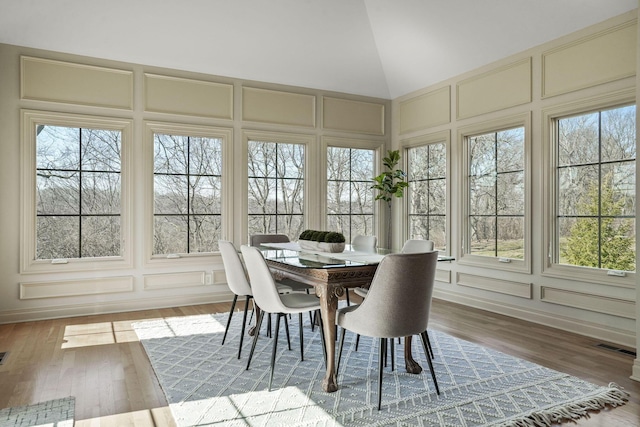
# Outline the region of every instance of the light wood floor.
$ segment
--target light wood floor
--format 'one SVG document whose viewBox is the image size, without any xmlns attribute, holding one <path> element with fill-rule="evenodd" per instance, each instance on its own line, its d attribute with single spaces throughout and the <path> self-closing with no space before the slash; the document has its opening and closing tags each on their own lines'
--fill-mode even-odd
<svg viewBox="0 0 640 427">
<path fill-rule="evenodd" d="M 68 396 L 76 397 L 76 426 L 174 426 L 173 420 L 162 391 L 154 375 L 146 355 L 131 328 L 131 322 L 144 319 L 212 313 L 227 312 L 231 304 L 220 303 L 175 308 L 0 325 L 0 352 L 9 351 L 4 363 L 0 368 L 0 408 L 25 405 Z M 640 426 L 640 383 L 630 380 L 633 356 L 597 347 L 599 341 L 503 316 L 434 299 L 430 327 L 467 340 L 603 385 L 616 382 L 631 394 L 630 401 L 624 406 L 601 412 L 572 425 L 612 427 Z"/>
</svg>

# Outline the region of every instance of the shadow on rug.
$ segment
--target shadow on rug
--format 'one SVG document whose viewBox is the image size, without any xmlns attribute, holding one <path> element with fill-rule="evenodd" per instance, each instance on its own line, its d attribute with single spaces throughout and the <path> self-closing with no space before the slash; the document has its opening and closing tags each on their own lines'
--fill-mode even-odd
<svg viewBox="0 0 640 427">
<path fill-rule="evenodd" d="M 145 349 L 179 426 L 263 426 L 376 426 L 399 425 L 436 426 L 545 426 L 587 415 L 588 411 L 625 404 L 629 394 L 614 384 L 604 387 L 432 330 L 428 331 L 435 355 L 434 365 L 441 393 L 437 395 L 428 371 L 416 376 L 405 372 L 402 345 L 396 345 L 396 361 L 399 369 L 384 368 L 382 410 L 377 410 L 377 352 L 374 341 L 362 336 L 357 353 L 354 345 L 355 335 L 347 334 L 338 380 L 339 391 L 328 394 L 320 388 L 325 370 L 318 328 L 314 332 L 305 324 L 305 361 L 300 361 L 296 320 L 290 323 L 292 351 L 287 350 L 285 333 L 280 334 L 272 392 L 266 391 L 273 341 L 262 332 L 249 370 L 244 370 L 252 341 L 245 338 L 242 359 L 236 359 L 242 315 L 235 315 L 224 346 L 220 345 L 228 314 L 170 318 L 138 323 L 133 326 Z M 417 361 L 426 366 L 422 348 L 414 344 L 413 353 Z"/>
<path fill-rule="evenodd" d="M 36 426 L 59 427 L 73 427 L 74 423 L 75 400 L 74 396 L 61 399 L 57 399 L 25 406 L 7 408 L 0 410 L 0 427 L 29 427 Z"/>
</svg>

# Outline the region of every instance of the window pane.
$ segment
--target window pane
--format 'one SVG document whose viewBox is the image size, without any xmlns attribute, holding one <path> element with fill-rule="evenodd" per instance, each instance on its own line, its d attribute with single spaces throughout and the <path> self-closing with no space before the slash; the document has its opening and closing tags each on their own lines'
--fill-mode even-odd
<svg viewBox="0 0 640 427">
<path fill-rule="evenodd" d="M 343 147 L 327 147 L 327 230 L 342 232 L 348 242 L 357 234 L 373 234 L 374 193 L 371 188 L 374 171 L 374 164 L 375 152 L 372 150 Z M 338 218 L 332 214 L 341 214 Z"/>
<path fill-rule="evenodd" d="M 408 181 L 409 185 L 406 193 L 409 209 L 409 233 L 407 237 L 411 239 L 424 239 L 433 240 L 436 250 L 446 251 L 446 208 L 447 204 L 446 195 L 447 188 L 446 175 L 446 145 L 442 143 L 433 143 L 427 145 L 410 148 L 406 150 L 408 161 Z"/>
<path fill-rule="evenodd" d="M 303 214 L 303 181 L 295 179 L 282 179 L 278 181 L 278 187 L 276 191 L 277 195 L 277 213 L 282 214 Z"/>
<path fill-rule="evenodd" d="M 120 245 L 120 218 L 117 216 L 90 216 L 86 217 L 82 217 L 82 228 L 83 232 L 82 247 L 82 257 L 118 256 L 121 250 Z"/>
<path fill-rule="evenodd" d="M 221 189 L 222 159 L 222 140 L 218 138 L 182 135 L 154 134 L 155 150 L 154 165 L 154 214 L 156 218 L 154 232 L 154 254 L 190 253 L 211 252 L 217 249 L 217 239 L 214 230 L 220 220 L 222 194 Z"/>
<path fill-rule="evenodd" d="M 496 255 L 496 219 L 494 218 L 470 216 L 470 239 L 471 243 L 469 253 L 476 255 L 495 257 Z"/>
<path fill-rule="evenodd" d="M 470 196 L 469 211 L 471 215 L 492 215 L 496 214 L 496 176 L 480 176 L 478 177 L 470 177 L 469 181 L 470 185 Z"/>
<path fill-rule="evenodd" d="M 121 256 L 120 236 L 121 190 L 121 163 L 122 131 L 112 130 L 37 125 L 36 130 L 36 259 Z"/>
<path fill-rule="evenodd" d="M 520 171 L 518 172 L 501 174 L 497 178 L 497 208 L 496 213 L 499 215 L 524 215 L 525 211 L 525 197 L 524 176 L 524 172 Z"/>
<path fill-rule="evenodd" d="M 497 169 L 498 173 L 502 172 L 519 171 L 524 170 L 524 158 L 523 154 L 524 150 L 524 128 L 514 128 L 516 129 L 507 130 L 497 133 L 497 156 L 499 160 L 497 163 Z"/>
<path fill-rule="evenodd" d="M 470 138 L 469 143 L 469 147 L 470 159 L 469 163 L 470 167 L 469 176 L 477 177 L 488 176 L 494 176 L 496 171 L 496 138 L 494 133 Z"/>
<path fill-rule="evenodd" d="M 497 235 L 497 251 L 496 256 L 517 259 L 524 259 L 524 217 L 499 217 L 497 220 Z"/>
<path fill-rule="evenodd" d="M 557 245 L 556 262 L 575 266 L 635 271 L 635 135 L 635 106 L 629 106 L 557 120 L 559 152 L 567 151 L 566 159 L 560 156 L 558 167 L 556 237 Z M 572 167 L 563 167 L 562 161 L 576 165 Z M 585 142 L 585 147 L 576 146 L 580 142 Z"/>
</svg>

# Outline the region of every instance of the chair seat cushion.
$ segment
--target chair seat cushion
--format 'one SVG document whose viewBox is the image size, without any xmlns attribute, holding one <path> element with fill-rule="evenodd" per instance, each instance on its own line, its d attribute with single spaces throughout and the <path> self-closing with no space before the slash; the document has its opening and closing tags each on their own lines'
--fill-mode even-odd
<svg viewBox="0 0 640 427">
<path fill-rule="evenodd" d="M 291 287 L 286 285 L 279 282 L 276 282 L 276 287 L 279 294 L 288 294 L 294 291 L 292 289 Z"/>
<path fill-rule="evenodd" d="M 359 296 L 363 298 L 367 296 L 368 292 L 368 289 L 360 287 L 358 287 L 353 289 L 354 293 Z"/>
<path fill-rule="evenodd" d="M 311 289 L 313 289 L 313 286 L 311 285 L 288 278 L 283 278 L 279 280 L 278 279 L 278 283 L 285 285 L 289 287 L 295 292 L 305 292 Z"/>
<path fill-rule="evenodd" d="M 319 300 L 316 296 L 304 293 L 291 293 L 289 294 L 281 295 L 281 299 L 283 304 L 292 311 L 287 310 L 287 312 L 292 313 L 303 312 L 312 310 L 316 310 L 320 309 L 320 305 Z"/>
</svg>

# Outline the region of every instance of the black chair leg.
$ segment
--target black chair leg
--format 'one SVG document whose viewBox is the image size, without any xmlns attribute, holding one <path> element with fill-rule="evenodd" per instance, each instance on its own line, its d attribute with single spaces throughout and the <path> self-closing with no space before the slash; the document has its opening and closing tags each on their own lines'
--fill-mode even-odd
<svg viewBox="0 0 640 427">
<path fill-rule="evenodd" d="M 389 339 L 389 340 L 391 344 L 390 346 L 391 360 L 391 371 L 394 371 L 395 363 L 395 344 L 393 343 L 396 341 L 392 338 Z"/>
<path fill-rule="evenodd" d="M 382 409 L 381 408 L 381 392 L 382 388 L 383 368 L 383 358 L 386 359 L 386 339 L 381 337 L 380 341 L 379 362 L 378 388 L 378 410 Z"/>
<path fill-rule="evenodd" d="M 286 315 L 281 314 L 277 314 L 275 333 L 273 340 L 273 347 L 271 361 L 270 375 L 269 380 L 268 387 L 268 391 L 271 391 L 271 388 L 274 370 L 275 362 L 277 351 L 277 342 L 279 333 L 280 319 L 284 315 L 286 322 Z"/>
<path fill-rule="evenodd" d="M 434 355 L 431 343 L 429 337 L 428 332 L 429 331 L 425 332 L 426 336 L 427 344 L 429 352 L 431 359 L 434 359 Z"/>
<path fill-rule="evenodd" d="M 345 290 L 346 300 L 347 306 L 350 306 L 350 301 L 349 290 L 347 287 Z"/>
<path fill-rule="evenodd" d="M 422 341 L 426 359 L 427 359 L 432 378 L 433 379 L 437 394 L 439 395 L 440 393 L 432 361 L 429 355 L 427 347 L 427 339 L 428 339 L 426 330 L 420 334 L 420 336 Z"/>
<path fill-rule="evenodd" d="M 360 337 L 359 333 L 358 335 L 357 333 L 355 347 L 355 351 L 358 351 L 358 348 Z"/>
<path fill-rule="evenodd" d="M 264 311 L 261 310 L 260 313 L 257 318 L 256 323 L 256 327 L 255 331 L 252 345 L 249 357 L 247 363 L 246 370 L 248 370 L 254 353 L 259 333 L 258 333 L 260 329 L 264 315 Z"/>
<path fill-rule="evenodd" d="M 289 327 L 287 317 L 287 315 L 278 315 L 278 318 L 283 317 L 284 317 L 285 326 L 288 345 L 288 350 L 291 351 L 291 345 L 290 340 Z"/>
<path fill-rule="evenodd" d="M 234 295 L 234 300 L 233 298 L 231 309 L 230 309 L 225 331 L 222 342 L 222 345 L 224 345 L 232 317 L 234 309 L 237 301 L 238 295 Z"/>
<path fill-rule="evenodd" d="M 245 304 L 244 309 L 243 320 L 240 337 L 239 347 L 238 352 L 238 357 L 236 358 L 240 359 L 241 355 L 243 340 L 245 331 L 247 315 L 249 301 L 251 297 L 250 296 L 246 296 Z"/>
<path fill-rule="evenodd" d="M 338 359 L 336 365 L 336 375 L 338 375 L 341 359 L 344 341 L 345 339 L 345 335 L 346 329 L 342 328 L 340 335 L 339 347 L 338 352 Z"/>
<path fill-rule="evenodd" d="M 304 361 L 303 348 L 303 331 L 302 322 L 303 324 L 302 317 L 302 313 L 299 313 L 299 329 L 300 347 L 301 361 Z"/>
<path fill-rule="evenodd" d="M 321 341 L 323 350 L 323 354 L 325 363 L 325 368 L 327 364 L 327 353 L 325 341 L 325 337 L 323 327 L 323 323 L 322 319 L 321 312 L 320 310 L 317 310 L 315 314 L 317 316 L 319 324 L 319 328 L 321 337 Z"/>
</svg>

